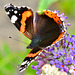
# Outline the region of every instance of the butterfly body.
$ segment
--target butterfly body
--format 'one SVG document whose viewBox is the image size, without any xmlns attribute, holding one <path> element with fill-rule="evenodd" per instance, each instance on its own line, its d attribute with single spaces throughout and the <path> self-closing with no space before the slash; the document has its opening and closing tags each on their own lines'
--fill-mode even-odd
<svg viewBox="0 0 75 75">
<path fill-rule="evenodd" d="M 46 10 L 45 9 L 41 15 L 40 16 L 39 12 L 36 12 L 35 16 L 33 16 L 33 12 L 30 8 L 24 7 L 17 7 L 11 4 L 5 6 L 5 10 L 9 17 L 11 21 L 21 33 L 31 40 L 31 42 L 27 48 L 28 48 L 32 49 L 28 55 L 26 57 L 21 65 L 19 70 L 20 72 L 26 69 L 31 62 L 32 61 L 35 59 L 42 50 L 42 48 L 44 48 L 48 46 L 50 46 L 54 44 L 58 41 L 64 36 L 65 32 L 64 26 L 63 23 L 60 18 L 57 14 L 52 12 L 53 11 Z"/>
</svg>

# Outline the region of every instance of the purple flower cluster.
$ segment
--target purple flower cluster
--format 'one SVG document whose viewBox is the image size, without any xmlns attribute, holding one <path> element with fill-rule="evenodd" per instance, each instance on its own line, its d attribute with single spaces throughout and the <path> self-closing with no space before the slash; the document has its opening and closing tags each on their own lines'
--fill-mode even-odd
<svg viewBox="0 0 75 75">
<path fill-rule="evenodd" d="M 31 67 L 31 68 L 36 70 L 37 72 L 35 73 L 39 75 L 41 73 L 41 69 L 43 65 L 49 63 L 47 64 L 54 65 L 58 68 L 59 68 L 60 71 L 63 71 L 67 73 L 74 73 L 73 75 L 75 74 L 75 36 L 73 34 L 70 38 L 69 34 L 65 34 L 67 35 L 65 36 L 64 37 L 61 41 L 57 42 L 54 46 L 50 47 L 49 47 L 41 53 L 37 59 L 36 58 L 37 62 L 38 65 L 34 66 L 33 64 Z M 72 67 L 73 65 L 73 69 Z M 71 72 L 70 71 L 71 69 Z"/>
<path fill-rule="evenodd" d="M 54 45 L 46 48 L 46 49 L 42 51 L 42 52 L 36 60 L 37 61 L 37 65 L 36 66 L 32 65 L 31 68 L 37 71 L 36 74 L 41 75 L 43 65 L 48 64 L 56 66 L 58 68 L 59 68 L 60 71 L 65 72 L 68 74 L 70 74 L 75 75 L 75 35 L 68 36 L 70 35 L 67 33 L 66 33 L 64 37 L 62 38 L 64 39 L 62 39 Z M 59 15 L 62 20 L 63 21 L 65 26 L 70 26 L 70 23 L 66 23 L 68 22 L 65 20 L 67 17 L 63 15 L 65 14 L 63 12 L 60 16 L 58 13 L 59 12 L 55 10 L 54 12 L 58 14 L 56 15 Z"/>
</svg>

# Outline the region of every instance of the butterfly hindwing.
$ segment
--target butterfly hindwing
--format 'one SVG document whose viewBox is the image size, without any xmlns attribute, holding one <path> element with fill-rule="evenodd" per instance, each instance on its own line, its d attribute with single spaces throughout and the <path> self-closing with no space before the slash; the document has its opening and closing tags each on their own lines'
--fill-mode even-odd
<svg viewBox="0 0 75 75">
<path fill-rule="evenodd" d="M 32 39 L 33 29 L 33 14 L 32 10 L 26 7 L 17 7 L 11 4 L 7 5 L 5 7 L 6 12 L 8 15 L 11 21 L 17 28 L 17 29 L 27 37 L 30 39 Z"/>
<path fill-rule="evenodd" d="M 34 60 L 41 51 L 41 48 L 37 47 L 33 48 L 23 61 L 20 67 L 19 71 L 21 72 L 27 68 L 30 63 Z"/>
</svg>

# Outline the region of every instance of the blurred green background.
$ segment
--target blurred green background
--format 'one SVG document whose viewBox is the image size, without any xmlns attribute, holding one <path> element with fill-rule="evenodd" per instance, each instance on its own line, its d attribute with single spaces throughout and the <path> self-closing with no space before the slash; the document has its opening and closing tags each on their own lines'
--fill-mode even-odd
<svg viewBox="0 0 75 75">
<path fill-rule="evenodd" d="M 68 20 L 67 18 L 68 22 L 72 23 L 71 24 L 70 28 L 69 26 L 67 31 L 71 36 L 71 34 L 75 34 L 75 24 L 74 26 L 75 22 L 75 0 L 57 0 L 59 1 L 55 0 L 0 0 L 0 75 L 36 75 L 36 72 L 33 70 L 32 70 L 30 66 L 25 71 L 21 73 L 19 73 L 17 66 L 18 66 L 29 52 L 31 50 L 27 50 L 26 47 L 30 42 L 30 40 L 28 39 L 15 28 L 17 27 L 13 26 L 13 25 L 10 21 L 8 17 L 5 12 L 4 7 L 4 5 L 11 3 L 12 3 L 17 6 L 28 6 L 32 8 L 34 13 L 35 14 L 37 10 L 38 10 L 42 11 L 43 9 L 58 10 L 60 11 L 60 15 L 63 11 L 65 14 L 65 16 L 68 16 Z M 22 43 L 8 38 L 8 36 L 10 36 L 17 39 L 26 42 L 24 43 L 28 43 L 26 44 Z M 35 65 L 36 65 L 36 62 L 31 63 Z"/>
</svg>

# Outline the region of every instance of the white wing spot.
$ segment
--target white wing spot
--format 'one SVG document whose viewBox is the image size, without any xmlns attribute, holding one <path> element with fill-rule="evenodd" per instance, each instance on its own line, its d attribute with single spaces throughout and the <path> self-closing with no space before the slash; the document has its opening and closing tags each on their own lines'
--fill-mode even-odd
<svg viewBox="0 0 75 75">
<path fill-rule="evenodd" d="M 21 15 L 20 13 L 19 16 Z"/>
<path fill-rule="evenodd" d="M 9 11 L 11 11 L 10 9 Z"/>
<path fill-rule="evenodd" d="M 28 61 L 24 61 L 21 65 L 25 65 L 27 62 Z"/>
<path fill-rule="evenodd" d="M 13 11 L 13 10 L 14 9 L 10 10 Z"/>
<path fill-rule="evenodd" d="M 8 15 L 10 14 L 9 11 L 5 14 L 9 14 Z"/>
<path fill-rule="evenodd" d="M 11 22 L 14 23 L 16 23 L 14 22 L 18 19 L 14 14 L 11 18 Z"/>
<path fill-rule="evenodd" d="M 16 15 L 18 11 L 14 11 L 14 12 Z"/>
<path fill-rule="evenodd" d="M 23 72 L 26 68 L 22 69 L 23 68 L 18 69 L 22 71 L 19 72 Z"/>
</svg>

